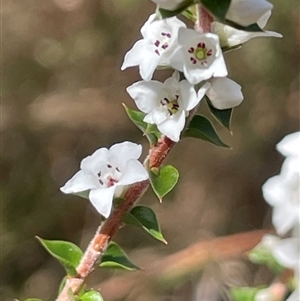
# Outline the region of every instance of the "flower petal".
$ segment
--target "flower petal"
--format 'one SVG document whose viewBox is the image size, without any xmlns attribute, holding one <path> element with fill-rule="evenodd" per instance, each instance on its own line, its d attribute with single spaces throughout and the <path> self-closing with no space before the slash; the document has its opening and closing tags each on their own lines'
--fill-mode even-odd
<svg viewBox="0 0 300 301">
<path fill-rule="evenodd" d="M 231 0 L 229 8 L 226 15 L 226 18 L 241 25 L 246 26 L 251 25 L 249 24 L 257 23 L 260 18 L 273 8 L 273 5 L 267 1 L 263 0 Z"/>
<path fill-rule="evenodd" d="M 137 106 L 142 112 L 147 113 L 151 112 L 154 109 L 159 107 L 159 100 L 164 98 L 165 97 L 164 84 L 158 81 L 151 81 L 147 82 L 143 81 L 139 81 L 130 86 L 126 89 L 129 94 L 134 100 Z"/>
<path fill-rule="evenodd" d="M 189 111 L 195 107 L 201 100 L 205 94 L 205 93 L 210 86 L 210 83 L 206 83 L 199 89 L 198 94 L 195 90 L 194 86 L 189 83 L 188 81 L 184 80 L 179 83 L 180 91 L 180 96 L 178 100 L 179 106 L 183 109 L 187 111 Z"/>
<path fill-rule="evenodd" d="M 130 50 L 126 53 L 123 64 L 122 63 L 121 70 L 127 69 L 126 68 L 139 65 L 143 60 L 145 53 L 146 48 L 144 40 L 138 40 Z"/>
<path fill-rule="evenodd" d="M 277 243 L 273 251 L 273 254 L 278 261 L 280 263 L 284 266 L 289 268 L 294 269 L 299 261 L 299 246 L 300 248 L 299 241 L 300 243 L 299 238 L 286 238 Z"/>
<path fill-rule="evenodd" d="M 106 218 L 109 216 L 111 211 L 114 193 L 116 186 L 113 186 L 108 188 L 102 189 L 91 190 L 89 196 L 89 198 L 92 204 L 100 214 L 104 216 Z"/>
<path fill-rule="evenodd" d="M 243 100 L 243 95 L 241 92 L 241 86 L 232 80 L 223 76 L 222 78 L 213 78 L 210 80 L 211 86 L 206 93 L 214 107 L 220 110 L 231 108 L 238 106 Z"/>
<path fill-rule="evenodd" d="M 185 123 L 185 111 L 179 111 L 171 116 L 166 120 L 160 124 L 157 125 L 157 126 L 161 133 L 162 133 L 168 137 L 173 141 L 178 142 L 180 138 L 181 131 L 183 130 Z"/>
<path fill-rule="evenodd" d="M 277 150 L 282 154 L 287 157 L 292 156 L 300 156 L 300 131 L 288 135 L 283 138 L 276 146 Z"/>
<path fill-rule="evenodd" d="M 127 185 L 143 181 L 148 179 L 148 173 L 140 162 L 136 160 L 129 160 L 126 165 L 124 172 L 120 180 L 117 185 Z"/>
<path fill-rule="evenodd" d="M 128 161 L 132 159 L 138 160 L 137 159 L 141 156 L 142 150 L 142 146 L 132 142 L 124 141 L 126 142 L 119 143 L 112 146 L 109 150 L 109 162 L 110 162 L 115 165 L 121 169 L 122 173 L 125 168 Z"/>
<path fill-rule="evenodd" d="M 76 194 L 85 191 L 99 188 L 99 183 L 97 182 L 97 178 L 92 174 L 81 170 L 75 174 L 70 180 L 66 182 L 66 184 L 62 187 L 60 189 L 63 193 L 68 194 Z"/>
<path fill-rule="evenodd" d="M 88 156 L 81 161 L 80 168 L 85 171 L 91 172 L 93 174 L 97 174 L 102 167 L 108 159 L 108 149 L 106 148 L 101 148 L 97 150 L 92 154 L 93 155 Z"/>
</svg>

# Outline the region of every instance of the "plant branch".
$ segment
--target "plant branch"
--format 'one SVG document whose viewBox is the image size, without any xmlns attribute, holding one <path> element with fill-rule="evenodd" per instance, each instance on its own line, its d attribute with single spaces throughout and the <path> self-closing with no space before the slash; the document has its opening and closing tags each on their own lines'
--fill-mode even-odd
<svg viewBox="0 0 300 301">
<path fill-rule="evenodd" d="M 122 224 L 122 215 L 132 208 L 132 207 L 142 196 L 149 187 L 149 180 L 144 181 L 133 184 L 127 191 L 124 196 L 124 202 L 115 208 L 110 216 L 97 231 L 86 250 L 78 267 L 77 268 L 77 275 L 73 277 L 68 278 L 63 289 L 56 300 L 57 301 L 69 301 L 69 292 L 70 290 L 76 295 L 82 287 L 87 277 L 93 270 L 96 262 L 105 252 L 110 240 L 116 233 Z M 160 166 L 168 154 L 176 143 L 164 135 L 158 142 L 156 146 L 150 149 L 149 160 L 149 167 L 151 168 Z"/>
<path fill-rule="evenodd" d="M 151 263 L 145 266 L 142 271 L 137 271 L 132 274 L 127 274 L 123 276 L 114 277 L 99 284 L 99 288 L 101 288 L 101 293 L 105 296 L 105 300 L 109 301 L 125 299 L 128 294 L 134 291 L 138 294 L 143 294 L 153 289 L 162 291 L 168 289 L 171 285 L 173 286 L 190 276 L 202 270 L 205 265 L 210 262 L 220 262 L 225 260 L 244 256 L 246 252 L 250 251 L 260 242 L 262 237 L 266 234 L 275 232 L 271 230 L 260 230 L 247 232 L 221 237 L 214 238 L 204 241 L 198 242 L 188 247 L 183 250 L 156 261 L 148 258 L 144 261 Z M 136 295 L 136 299 L 140 299 Z"/>
</svg>

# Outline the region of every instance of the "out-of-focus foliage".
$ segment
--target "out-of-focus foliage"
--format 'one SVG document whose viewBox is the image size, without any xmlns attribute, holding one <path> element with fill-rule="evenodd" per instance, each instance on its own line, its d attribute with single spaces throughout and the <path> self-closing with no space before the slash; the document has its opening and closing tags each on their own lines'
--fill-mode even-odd
<svg viewBox="0 0 300 301">
<path fill-rule="evenodd" d="M 54 299 L 64 271 L 41 247 L 34 238 L 35 235 L 49 239 L 72 241 L 84 249 L 100 221 L 99 216 L 84 199 L 63 195 L 58 189 L 77 171 L 80 160 L 98 148 L 126 140 L 147 144 L 140 132 L 127 118 L 121 103 L 133 108 L 133 102 L 124 89 L 140 78 L 135 67 L 121 73 L 120 68 L 125 53 L 140 36 L 139 29 L 155 7 L 150 1 L 62 0 L 43 1 L 31 0 L 2 2 L 2 54 L 3 58 L 2 103 L 2 152 L 1 221 L 2 225 L 1 252 L 1 300 L 23 299 L 33 297 L 49 300 Z M 241 106 L 234 110 L 231 127 L 233 136 L 213 120 L 222 137 L 233 149 L 219 148 L 199 140 L 184 139 L 172 152 L 167 161 L 179 169 L 181 176 L 175 190 L 160 204 L 152 192 L 148 192 L 141 201 L 157 213 L 168 246 L 158 243 L 138 229 L 125 227 L 115 238 L 137 265 L 142 266 L 149 256 L 163 256 L 182 249 L 194 242 L 210 237 L 271 226 L 267 204 L 262 200 L 261 186 L 267 178 L 278 173 L 283 159 L 275 150 L 275 145 L 284 136 L 299 129 L 299 13 L 297 0 L 283 1 L 273 0 L 275 8 L 267 27 L 283 34 L 284 39 L 259 39 L 248 42 L 242 49 L 225 54 L 230 77 L 242 85 L 245 99 Z M 205 287 L 209 292 L 212 278 L 222 292 L 222 284 L 242 286 L 261 284 L 264 279 L 254 266 L 238 262 L 230 262 L 218 267 L 207 267 L 206 277 L 189 279 L 185 284 L 175 286 L 164 295 L 142 296 L 140 300 L 200 300 Z M 101 271 L 93 274 L 90 284 L 97 284 L 113 274 Z M 156 79 L 164 79 L 168 71 L 156 72 Z M 204 101 L 200 109 L 208 112 Z"/>
</svg>

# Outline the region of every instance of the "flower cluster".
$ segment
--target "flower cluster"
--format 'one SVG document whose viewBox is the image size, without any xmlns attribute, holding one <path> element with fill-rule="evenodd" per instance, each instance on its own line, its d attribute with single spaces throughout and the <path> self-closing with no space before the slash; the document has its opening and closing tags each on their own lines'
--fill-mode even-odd
<svg viewBox="0 0 300 301">
<path fill-rule="evenodd" d="M 300 290 L 299 284 L 300 276 L 300 238 L 299 240 L 300 228 L 300 132 L 296 132 L 285 137 L 277 146 L 277 150 L 286 157 L 281 170 L 280 174 L 269 179 L 265 183 L 262 188 L 265 200 L 273 207 L 272 218 L 273 224 L 277 232 L 281 236 L 290 233 L 293 237 L 281 239 L 277 236 L 269 235 L 265 236 L 260 244 L 257 248 L 265 248 L 272 254 L 279 264 L 294 271 L 294 275 L 298 284 L 293 292 L 286 301 L 295 301 L 299 300 Z M 260 294 L 267 294 L 268 289 Z M 269 298 L 268 300 L 274 300 Z"/>
<path fill-rule="evenodd" d="M 175 17 L 160 19 L 153 13 L 141 28 L 142 39 L 138 40 L 125 56 L 121 69 L 134 66 L 139 66 L 140 73 L 142 80 L 128 87 L 127 91 L 134 100 L 138 108 L 146 114 L 144 121 L 150 124 L 156 124 L 160 132 L 175 142 L 180 141 L 180 135 L 185 126 L 185 120 L 191 110 L 196 108 L 205 95 L 216 109 L 222 110 L 238 106 L 244 99 L 239 85 L 226 77 L 228 73 L 221 46 L 234 46 L 245 42 L 254 37 L 261 36 L 271 36 L 278 37 L 282 35 L 271 32 L 261 32 L 257 33 L 245 32 L 217 22 L 211 22 L 211 32 L 200 32 L 187 28 L 186 24 Z M 232 0 L 227 13 L 227 18 L 232 21 L 245 26 L 256 23 L 263 27 L 271 13 L 272 5 L 264 0 L 254 0 L 248 1 Z M 175 70 L 174 74 L 163 83 L 151 79 L 156 68 L 171 68 Z M 161 9 L 174 10 L 186 4 L 186 1 L 162 0 L 153 0 Z"/>
</svg>

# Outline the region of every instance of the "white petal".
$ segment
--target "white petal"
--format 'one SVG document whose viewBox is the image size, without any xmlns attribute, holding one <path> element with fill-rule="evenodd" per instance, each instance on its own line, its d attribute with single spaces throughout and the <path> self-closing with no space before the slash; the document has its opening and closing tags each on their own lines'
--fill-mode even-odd
<svg viewBox="0 0 300 301">
<path fill-rule="evenodd" d="M 151 117 L 154 123 L 158 125 L 159 124 L 165 121 L 169 116 L 169 114 L 167 110 L 162 108 L 157 108 L 159 109 L 156 109 L 152 111 L 152 115 Z M 144 120 L 145 122 L 145 119 Z"/>
<path fill-rule="evenodd" d="M 179 141 L 181 132 L 183 130 L 185 123 L 185 111 L 179 111 L 171 116 L 167 119 L 167 120 L 157 126 L 161 133 L 162 133 L 171 139 L 172 141 L 177 142 Z"/>
<path fill-rule="evenodd" d="M 100 214 L 104 216 L 106 218 L 109 216 L 111 211 L 114 193 L 116 186 L 114 186 L 104 189 L 100 189 L 92 190 L 90 191 L 89 198 L 92 204 Z"/>
<path fill-rule="evenodd" d="M 184 56 L 182 50 L 183 49 L 177 48 L 173 53 L 170 58 L 170 65 L 175 69 L 181 72 L 183 72 L 184 58 Z"/>
<path fill-rule="evenodd" d="M 122 63 L 121 70 L 127 69 L 126 68 L 139 65 L 143 60 L 145 53 L 146 48 L 144 40 L 138 40 L 130 50 L 126 53 L 123 64 Z"/>
<path fill-rule="evenodd" d="M 165 96 L 164 86 L 163 83 L 156 81 L 151 81 L 147 82 L 143 81 L 139 81 L 139 82 L 133 84 L 126 89 L 129 94 L 134 100 L 136 104 L 139 109 L 140 110 L 145 113 L 150 113 L 153 109 L 158 108 L 160 104 L 159 100 L 164 98 Z"/>
<path fill-rule="evenodd" d="M 299 242 L 300 244 L 299 238 L 288 238 L 280 241 L 276 246 L 273 251 L 273 254 L 278 261 L 280 263 L 284 266 L 293 269 L 295 268 L 297 263 L 299 264 L 300 260 L 300 251 L 299 246 L 300 248 Z"/>
<path fill-rule="evenodd" d="M 300 132 L 296 132 L 286 136 L 278 143 L 276 147 L 278 151 L 282 154 L 287 157 L 290 156 L 300 156 Z"/>
<path fill-rule="evenodd" d="M 92 155 L 88 156 L 81 161 L 80 167 L 82 170 L 90 172 L 94 174 L 97 174 L 102 167 L 108 160 L 108 149 L 104 148 L 99 148 L 101 149 L 96 150 Z"/>
<path fill-rule="evenodd" d="M 179 83 L 180 89 L 180 96 L 178 100 L 178 101 L 180 108 L 184 110 L 189 111 L 195 107 L 200 101 L 204 95 L 204 93 L 201 98 L 201 93 L 199 94 L 196 93 L 194 86 L 189 83 L 188 81 L 184 80 Z"/>
<path fill-rule="evenodd" d="M 245 26 L 255 23 L 257 23 L 260 18 L 273 8 L 273 5 L 267 1 L 263 0 L 232 0 L 229 8 L 226 15 L 226 18 L 239 24 Z"/>
<path fill-rule="evenodd" d="M 148 174 L 147 172 L 143 166 L 139 161 L 133 159 L 128 161 L 124 172 L 122 176 L 122 177 L 117 185 L 127 185 L 142 181 L 148 179 Z"/>
<path fill-rule="evenodd" d="M 243 95 L 241 92 L 241 86 L 232 80 L 223 76 L 222 78 L 214 78 L 210 79 L 211 85 L 206 94 L 211 101 L 214 107 L 221 110 L 235 107 L 239 105 L 243 100 Z"/>
<path fill-rule="evenodd" d="M 284 189 L 282 189 L 282 177 L 280 177 L 280 174 L 269 179 L 263 184 L 262 188 L 264 199 L 272 206 L 277 206 L 283 203 L 284 202 L 283 198 L 285 197 Z"/>
<path fill-rule="evenodd" d="M 137 160 L 141 155 L 142 151 L 142 146 L 131 142 L 126 141 L 126 142 L 116 144 L 112 146 L 109 150 L 109 161 L 117 167 L 123 172 L 123 170 L 129 160 L 133 159 Z"/>
<path fill-rule="evenodd" d="M 283 206 L 274 207 L 272 214 L 272 222 L 276 230 L 276 231 L 279 235 L 283 235 L 287 233 L 288 231 L 292 229 L 295 224 L 295 221 L 297 221 L 298 214 L 299 214 L 295 208 L 291 207 L 288 203 L 286 204 L 281 205 Z"/>
<path fill-rule="evenodd" d="M 147 33 L 149 30 L 150 25 L 151 25 L 156 18 L 156 14 L 151 14 L 145 23 L 142 27 L 141 29 L 141 33 L 144 38 L 147 37 Z"/>
<path fill-rule="evenodd" d="M 172 76 L 166 79 L 164 83 L 164 88 L 166 92 L 167 95 L 165 95 L 170 97 L 168 98 L 175 99 L 175 96 L 178 92 L 179 86 L 179 82 L 180 76 L 178 71 L 174 71 L 176 72 L 173 72 Z"/>
<path fill-rule="evenodd" d="M 141 78 L 146 81 L 150 81 L 152 77 L 155 70 L 159 64 L 160 60 L 161 60 L 161 56 L 157 55 L 154 51 L 154 49 L 152 46 L 150 49 L 150 46 L 148 50 L 147 48 L 147 52 L 144 51 L 143 55 L 143 59 L 140 65 L 140 69 L 139 67 Z"/>
<path fill-rule="evenodd" d="M 75 194 L 86 191 L 91 189 L 95 189 L 99 188 L 99 183 L 97 182 L 97 178 L 92 174 L 81 170 L 75 174 L 64 186 L 60 188 L 61 191 L 66 194 Z"/>
</svg>

